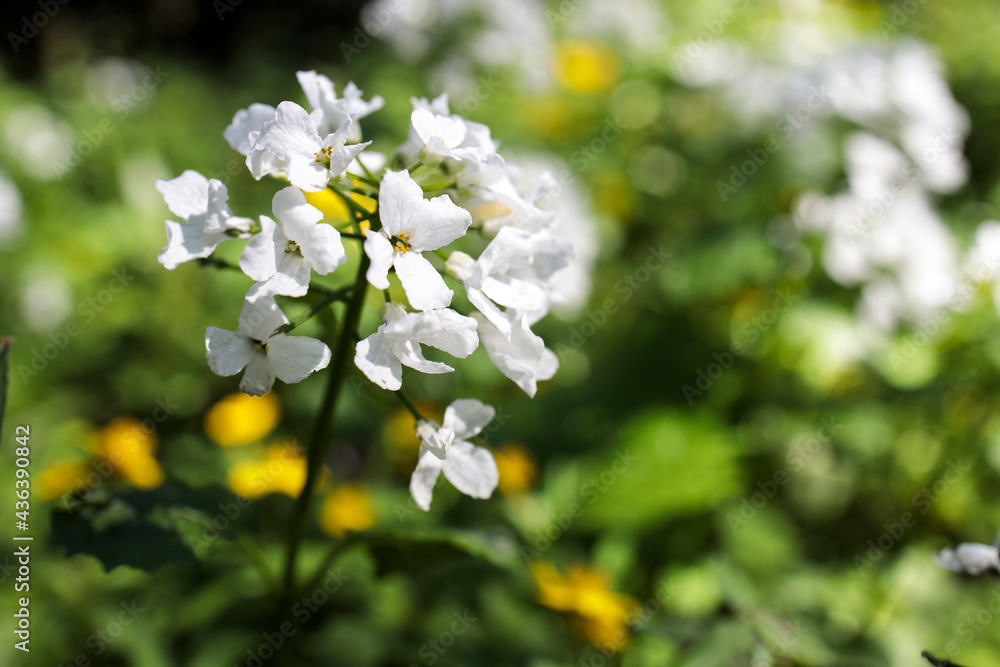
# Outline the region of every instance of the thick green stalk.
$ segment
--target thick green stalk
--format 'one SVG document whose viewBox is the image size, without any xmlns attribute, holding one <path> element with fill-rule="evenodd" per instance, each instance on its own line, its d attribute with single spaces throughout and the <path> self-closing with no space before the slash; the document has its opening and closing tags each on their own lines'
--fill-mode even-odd
<svg viewBox="0 0 1000 667">
<path fill-rule="evenodd" d="M 338 399 L 353 356 L 352 346 L 364 303 L 367 285 L 366 272 L 370 261 L 363 252 L 357 276 L 335 348 L 323 399 L 307 449 L 307 473 L 305 482 L 296 504 L 286 545 L 286 556 L 283 579 L 283 607 L 294 596 L 296 581 L 296 561 L 304 534 L 313 492 L 321 475 L 327 435 L 331 427 Z"/>
</svg>

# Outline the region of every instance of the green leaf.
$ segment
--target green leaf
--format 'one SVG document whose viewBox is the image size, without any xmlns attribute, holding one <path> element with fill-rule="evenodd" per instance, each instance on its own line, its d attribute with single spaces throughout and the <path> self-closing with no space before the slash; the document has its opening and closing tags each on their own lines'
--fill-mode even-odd
<svg viewBox="0 0 1000 667">
<path fill-rule="evenodd" d="M 675 516 L 695 514 L 715 507 L 739 492 L 741 469 L 738 459 L 739 449 L 732 433 L 707 415 L 694 416 L 665 410 L 642 414 L 633 420 L 604 452 L 568 463 L 548 477 L 545 492 L 553 508 L 553 518 L 565 518 L 571 530 L 590 530 L 618 527 L 642 528 Z"/>
<path fill-rule="evenodd" d="M 53 541 L 65 548 L 67 555 L 86 554 L 96 557 L 108 571 L 124 565 L 148 571 L 153 571 L 169 564 L 193 565 L 199 561 L 194 554 L 183 542 L 177 533 L 135 517 L 128 518 L 99 530 L 94 526 L 101 522 L 88 520 L 100 518 L 100 513 L 96 516 L 88 517 L 86 512 L 74 513 L 58 512 L 52 516 L 51 533 Z"/>
<path fill-rule="evenodd" d="M 511 571 L 523 570 L 524 563 L 520 556 L 518 543 L 510 533 L 500 530 L 488 531 L 434 530 L 430 531 L 392 531 L 381 533 L 367 533 L 359 537 L 376 561 L 378 574 L 382 575 L 389 572 L 418 570 L 427 567 L 438 567 L 469 559 L 484 561 L 500 569 Z"/>
</svg>

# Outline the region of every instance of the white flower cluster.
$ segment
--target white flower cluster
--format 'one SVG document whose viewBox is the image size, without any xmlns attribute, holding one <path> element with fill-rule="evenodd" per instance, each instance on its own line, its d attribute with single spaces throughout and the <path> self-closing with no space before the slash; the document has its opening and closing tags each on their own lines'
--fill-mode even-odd
<svg viewBox="0 0 1000 667">
<path fill-rule="evenodd" d="M 224 240 L 247 239 L 238 266 L 254 282 L 247 291 L 237 331 L 207 327 L 206 354 L 211 371 L 226 377 L 246 369 L 239 387 L 250 395 L 268 393 L 276 378 L 294 384 L 331 363 L 331 350 L 318 339 L 286 335 L 294 326 L 280 310 L 276 298 L 304 297 L 313 289 L 324 295 L 337 293 L 328 286 L 311 283 L 314 274 L 326 277 L 347 261 L 344 238 L 356 240 L 367 265 L 365 280 L 387 296 L 379 312 L 383 325 L 356 343 L 354 363 L 374 384 L 394 392 L 402 387 L 402 366 L 430 374 L 451 372 L 452 366 L 424 358 L 423 344 L 464 359 L 482 343 L 495 366 L 530 396 L 558 370 L 557 357 L 530 328 L 554 307 L 577 298 L 559 288 L 575 251 L 571 242 L 561 237 L 571 228 L 548 205 L 560 187 L 550 174 L 542 174 L 533 186 L 499 154 L 488 127 L 450 113 L 446 94 L 431 101 L 414 98 L 408 139 L 388 156 L 369 150 L 370 141 L 362 142 L 361 119 L 384 106 L 380 96 L 366 101 L 357 87 L 349 83 L 339 98 L 330 79 L 311 71 L 297 73 L 310 109 L 287 100 L 276 107 L 258 103 L 237 112 L 223 136 L 244 156 L 254 179 L 270 176 L 290 183 L 272 197 L 272 218 L 262 214 L 257 221 L 231 213 L 225 184 L 190 170 L 156 186 L 179 221 L 166 220 L 168 242 L 158 259 L 167 269 L 211 255 Z M 432 484 L 440 471 L 464 493 L 487 498 L 497 483 L 496 465 L 487 451 L 465 442 L 492 419 L 494 409 L 467 398 L 450 406 L 443 427 L 422 419 L 417 432 L 424 443 L 412 490 L 421 508 L 429 505 Z M 329 188 L 344 201 L 355 218 L 338 231 L 305 196 Z M 463 315 L 451 307 L 454 295 L 445 278 L 462 288 L 474 311 Z M 409 304 L 389 301 L 390 273 L 395 273 Z M 359 194 L 378 200 L 375 211 L 362 210 L 352 198 Z"/>
<path fill-rule="evenodd" d="M 831 60 L 824 73 L 824 85 L 835 113 L 863 128 L 849 136 L 844 147 L 848 189 L 829 197 L 811 192 L 799 200 L 796 217 L 800 227 L 826 234 L 823 264 L 830 277 L 845 286 L 861 286 L 860 319 L 872 330 L 883 333 L 893 332 L 900 321 L 916 322 L 951 306 L 962 279 L 957 243 L 932 204 L 937 193 L 952 193 L 966 182 L 967 170 L 961 147 L 968 128 L 968 117 L 952 97 L 943 76 L 941 63 L 922 45 L 908 42 L 889 52 L 878 50 L 855 52 Z"/>
</svg>

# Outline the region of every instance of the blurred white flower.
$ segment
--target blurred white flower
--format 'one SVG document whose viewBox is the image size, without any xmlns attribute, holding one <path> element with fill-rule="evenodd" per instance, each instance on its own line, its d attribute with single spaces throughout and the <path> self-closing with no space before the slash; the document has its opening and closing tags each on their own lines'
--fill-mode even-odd
<svg viewBox="0 0 1000 667">
<path fill-rule="evenodd" d="M 997 545 L 990 545 L 978 543 L 961 543 L 957 547 L 944 549 L 934 555 L 934 560 L 937 565 L 949 571 L 977 576 L 991 570 L 1000 574 L 1000 556 Z"/>
<path fill-rule="evenodd" d="M 72 150 L 74 135 L 71 127 L 44 108 L 34 105 L 23 105 L 18 107 L 7 116 L 4 126 L 5 140 L 11 154 L 18 158 L 24 171 L 34 178 L 47 181 L 58 177 L 65 169 Z"/>
<path fill-rule="evenodd" d="M 16 239 L 21 233 L 24 227 L 23 214 L 23 202 L 20 192 L 15 183 L 0 171 L 0 247 Z"/>
</svg>

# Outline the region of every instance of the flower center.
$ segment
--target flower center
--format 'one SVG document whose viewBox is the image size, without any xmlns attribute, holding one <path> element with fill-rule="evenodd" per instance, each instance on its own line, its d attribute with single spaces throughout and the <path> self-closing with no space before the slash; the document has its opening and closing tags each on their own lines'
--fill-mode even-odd
<svg viewBox="0 0 1000 667">
<path fill-rule="evenodd" d="M 394 250 L 405 254 L 410 249 L 411 245 L 409 242 L 410 238 L 406 233 L 401 233 L 396 236 L 393 236 L 389 239 L 393 246 Z"/>
<path fill-rule="evenodd" d="M 286 248 L 284 252 L 287 254 L 292 253 L 300 253 L 300 247 L 293 241 L 286 241 Z"/>
<path fill-rule="evenodd" d="M 332 153 L 332 147 L 327 147 L 321 148 L 321 151 L 314 153 L 315 159 L 315 163 L 323 166 L 328 169 L 330 168 Z"/>
</svg>

